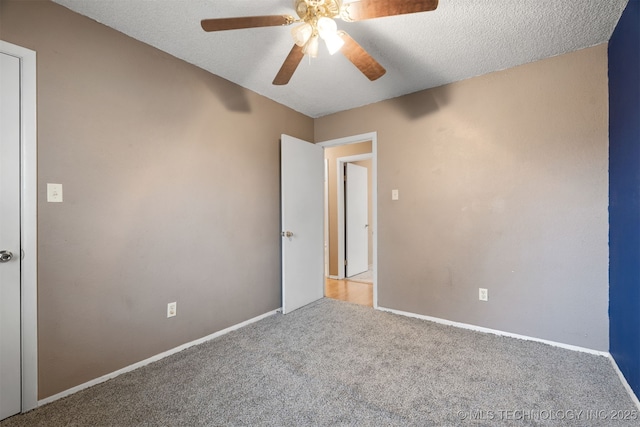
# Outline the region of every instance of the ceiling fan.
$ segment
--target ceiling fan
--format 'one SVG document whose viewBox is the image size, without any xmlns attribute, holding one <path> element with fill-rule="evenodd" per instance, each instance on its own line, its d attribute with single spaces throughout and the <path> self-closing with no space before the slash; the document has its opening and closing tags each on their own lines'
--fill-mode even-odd
<svg viewBox="0 0 640 427">
<path fill-rule="evenodd" d="M 287 85 L 305 54 L 315 58 L 318 52 L 319 39 L 323 39 L 331 55 L 340 50 L 369 80 L 374 81 L 385 74 L 386 70 L 353 39 L 346 32 L 337 30 L 336 18 L 350 22 L 382 17 L 422 12 L 435 10 L 439 4 L 436 0 L 294 0 L 294 8 L 299 18 L 289 15 L 274 15 L 211 19 L 201 20 L 201 27 L 208 32 L 272 26 L 287 26 L 299 22 L 291 31 L 295 43 L 274 80 L 273 85 Z"/>
</svg>

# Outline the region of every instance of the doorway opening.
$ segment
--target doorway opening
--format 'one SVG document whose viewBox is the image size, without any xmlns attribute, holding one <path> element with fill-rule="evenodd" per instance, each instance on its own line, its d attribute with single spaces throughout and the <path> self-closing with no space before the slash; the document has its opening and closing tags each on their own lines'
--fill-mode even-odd
<svg viewBox="0 0 640 427">
<path fill-rule="evenodd" d="M 377 179 L 377 133 L 373 132 L 318 143 L 325 151 L 325 296 L 377 308 Z M 348 177 L 352 174 L 353 181 Z"/>
</svg>

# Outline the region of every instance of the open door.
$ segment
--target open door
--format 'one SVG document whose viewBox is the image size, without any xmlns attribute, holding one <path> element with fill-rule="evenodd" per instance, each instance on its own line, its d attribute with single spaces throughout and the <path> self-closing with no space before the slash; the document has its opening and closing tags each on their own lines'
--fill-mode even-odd
<svg viewBox="0 0 640 427">
<path fill-rule="evenodd" d="M 345 186 L 346 237 L 345 241 L 346 249 L 346 277 L 350 277 L 368 271 L 368 173 L 367 168 L 350 163 L 346 163 Z"/>
<path fill-rule="evenodd" d="M 324 154 L 323 147 L 286 135 L 281 136 L 281 196 L 282 210 L 281 214 L 282 236 L 282 311 L 286 314 L 319 299 L 324 296 L 324 243 L 323 220 Z"/>
<path fill-rule="evenodd" d="M 16 57 L 0 52 L 0 198 L 2 202 L 0 208 L 0 420 L 7 418 L 20 412 L 22 407 L 21 392 L 21 267 L 20 255 L 21 251 L 20 230 L 20 136 L 21 129 L 20 108 L 20 59 Z"/>
</svg>

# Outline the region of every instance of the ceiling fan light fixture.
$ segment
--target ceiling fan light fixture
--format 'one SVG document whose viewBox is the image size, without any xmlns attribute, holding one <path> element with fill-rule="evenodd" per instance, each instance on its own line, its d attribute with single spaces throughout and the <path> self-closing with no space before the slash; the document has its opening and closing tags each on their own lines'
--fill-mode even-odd
<svg viewBox="0 0 640 427">
<path fill-rule="evenodd" d="M 337 33 L 337 26 L 336 22 L 332 19 L 327 17 L 320 17 L 317 22 L 317 27 L 319 36 L 325 41 L 328 51 L 332 55 L 341 49 L 344 44 L 344 42 Z"/>
<path fill-rule="evenodd" d="M 299 46 L 304 46 L 310 39 L 313 33 L 313 27 L 308 23 L 304 23 L 291 29 L 291 33 L 295 43 Z"/>
<path fill-rule="evenodd" d="M 317 22 L 317 26 L 319 35 L 324 39 L 329 36 L 336 34 L 337 30 L 337 26 L 336 22 L 332 19 L 327 17 L 320 17 Z"/>
<path fill-rule="evenodd" d="M 318 54 L 318 37 L 317 35 L 313 35 L 304 47 L 303 52 L 304 54 L 308 54 L 311 58 L 316 58 Z"/>
<path fill-rule="evenodd" d="M 329 36 L 325 37 L 324 40 L 330 55 L 332 55 L 339 51 L 343 46 L 345 42 L 337 33 L 334 33 Z"/>
</svg>

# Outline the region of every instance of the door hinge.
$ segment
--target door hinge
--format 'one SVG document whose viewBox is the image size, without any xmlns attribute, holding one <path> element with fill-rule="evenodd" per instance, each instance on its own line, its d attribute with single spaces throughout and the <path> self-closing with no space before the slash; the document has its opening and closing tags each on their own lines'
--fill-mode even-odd
<svg viewBox="0 0 640 427">
<path fill-rule="evenodd" d="M 348 263 L 346 259 L 344 260 L 344 264 L 346 267 Z"/>
</svg>

